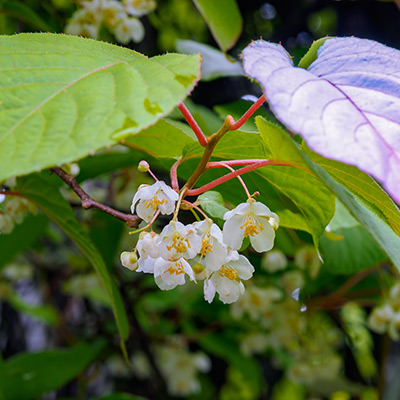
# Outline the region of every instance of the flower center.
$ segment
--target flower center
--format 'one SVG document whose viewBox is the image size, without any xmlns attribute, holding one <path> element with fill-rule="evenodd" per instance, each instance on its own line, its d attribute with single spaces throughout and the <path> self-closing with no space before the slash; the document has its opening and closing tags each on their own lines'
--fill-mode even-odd
<svg viewBox="0 0 400 400">
<path fill-rule="evenodd" d="M 248 216 L 246 221 L 242 226 L 241 224 L 240 229 L 244 229 L 244 235 L 245 237 L 252 236 L 259 234 L 260 232 L 264 230 L 264 229 L 261 224 L 256 224 L 254 220 L 250 217 L 249 218 Z"/>
<path fill-rule="evenodd" d="M 167 270 L 166 269 L 164 273 L 170 273 L 170 275 L 174 274 L 178 275 L 183 274 L 185 273 L 184 268 L 181 262 L 176 262 L 175 264 L 175 268 L 172 264 Z"/>
<path fill-rule="evenodd" d="M 223 277 L 227 277 L 230 280 L 238 280 L 237 275 L 237 271 L 231 268 L 224 266 L 223 265 L 219 271 L 219 275 Z"/>
<path fill-rule="evenodd" d="M 169 201 L 164 198 L 161 200 L 159 200 L 157 196 L 155 196 L 149 200 L 145 200 L 144 203 L 144 204 L 147 209 L 150 208 L 154 211 L 156 210 L 159 205 L 167 204 L 168 202 Z"/>
<path fill-rule="evenodd" d="M 208 233 L 205 238 L 202 241 L 202 246 L 200 252 L 201 255 L 205 256 L 209 253 L 213 251 L 213 247 L 211 243 L 209 242 L 210 236 Z"/>
<path fill-rule="evenodd" d="M 177 253 L 182 253 L 186 252 L 188 248 L 191 248 L 190 241 L 186 238 L 182 237 L 179 233 L 175 233 L 173 237 L 172 238 L 172 244 L 168 246 L 168 244 L 166 247 L 169 252 L 173 248 L 175 249 Z"/>
</svg>

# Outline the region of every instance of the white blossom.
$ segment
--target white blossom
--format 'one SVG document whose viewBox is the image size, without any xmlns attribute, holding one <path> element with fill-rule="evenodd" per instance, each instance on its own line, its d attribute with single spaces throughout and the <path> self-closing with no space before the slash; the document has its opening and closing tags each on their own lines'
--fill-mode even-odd
<svg viewBox="0 0 400 400">
<path fill-rule="evenodd" d="M 157 243 L 158 235 L 153 232 L 141 232 L 136 248 L 140 255 L 137 272 L 152 273 L 154 272 L 154 264 L 159 255 L 158 247 Z"/>
<path fill-rule="evenodd" d="M 244 237 L 249 237 L 252 247 L 258 252 L 262 252 L 270 250 L 273 246 L 275 235 L 275 224 L 279 221 L 279 217 L 266 206 L 263 203 L 257 202 L 253 199 L 250 199 L 245 203 L 240 204 L 234 209 L 225 213 L 224 217 L 225 223 L 223 229 L 223 238 L 225 243 L 234 250 L 237 250 L 241 247 Z"/>
<path fill-rule="evenodd" d="M 5 213 L 0 213 L 0 233 L 2 233 L 6 234 L 11 233 L 14 227 L 14 222 L 11 216 Z"/>
<path fill-rule="evenodd" d="M 140 187 L 134 196 L 131 207 L 132 213 L 135 213 L 135 204 L 136 206 L 136 212 L 138 216 L 147 222 L 150 222 L 158 208 L 163 215 L 173 214 L 175 207 L 175 202 L 178 200 L 179 196 L 174 190 L 161 181 L 157 181 L 152 185 L 144 185 Z"/>
<path fill-rule="evenodd" d="M 129 252 L 125 251 L 121 253 L 120 258 L 122 265 L 132 271 L 137 270 L 138 266 L 138 260 L 137 256 L 135 252 Z"/>
<path fill-rule="evenodd" d="M 128 44 L 131 40 L 137 43 L 143 40 L 145 32 L 143 25 L 139 19 L 125 16 L 119 20 L 115 27 L 113 32 L 117 41 L 123 44 Z"/>
<path fill-rule="evenodd" d="M 181 258 L 192 259 L 200 252 L 202 245 L 202 241 L 193 225 L 185 225 L 177 221 L 171 221 L 168 225 L 164 227 L 158 240 L 158 246 L 161 257 L 170 260 L 176 260 Z"/>
<path fill-rule="evenodd" d="M 154 10 L 156 7 L 156 2 L 153 0 L 123 0 L 123 4 L 124 4 L 128 13 L 133 16 L 139 17 L 147 14 Z"/>
<path fill-rule="evenodd" d="M 223 242 L 223 236 L 222 232 L 218 226 L 209 219 L 207 219 L 193 224 L 202 240 L 202 246 L 199 252 L 204 258 L 205 265 L 209 270 L 214 271 L 218 270 L 224 262 L 227 256 L 228 251 L 227 247 Z"/>
<path fill-rule="evenodd" d="M 245 289 L 241 279 L 246 280 L 250 279 L 254 271 L 254 267 L 249 262 L 246 257 L 239 255 L 235 252 L 238 256 L 233 257 L 228 254 L 227 260 L 222 267 L 211 275 L 210 280 L 212 285 L 215 290 L 219 295 L 219 299 L 226 304 L 230 304 L 238 300 L 239 296 L 244 293 Z M 209 282 L 204 288 L 206 300 L 211 302 L 213 298 L 212 293 L 213 290 Z"/>
<path fill-rule="evenodd" d="M 154 265 L 154 275 L 156 284 L 163 290 L 170 290 L 175 288 L 176 286 L 185 284 L 185 273 L 189 276 L 190 280 L 195 280 L 194 274 L 190 265 L 183 257 L 177 260 L 166 260 L 160 257 L 155 260 Z"/>
<path fill-rule="evenodd" d="M 266 253 L 262 258 L 261 262 L 261 266 L 267 271 L 271 273 L 273 273 L 284 269 L 287 267 L 288 263 L 287 257 L 285 255 L 282 251 L 275 249 Z"/>
</svg>

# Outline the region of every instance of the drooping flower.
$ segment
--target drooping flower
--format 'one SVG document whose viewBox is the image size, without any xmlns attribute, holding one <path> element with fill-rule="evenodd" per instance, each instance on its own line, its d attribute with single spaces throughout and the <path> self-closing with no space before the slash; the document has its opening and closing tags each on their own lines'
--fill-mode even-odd
<svg viewBox="0 0 400 400">
<path fill-rule="evenodd" d="M 203 256 L 206 267 L 210 270 L 213 271 L 219 270 L 225 260 L 227 256 L 228 251 L 227 247 L 223 242 L 223 236 L 222 232 L 218 226 L 209 219 L 205 219 L 207 220 L 200 221 L 193 224 L 202 240 L 202 246 L 199 252 L 201 256 Z"/>
<path fill-rule="evenodd" d="M 143 40 L 145 33 L 144 27 L 140 20 L 136 18 L 123 16 L 125 17 L 120 19 L 118 23 L 115 27 L 113 32 L 117 41 L 123 44 L 128 44 L 131 40 L 137 43 Z"/>
<path fill-rule="evenodd" d="M 234 209 L 225 213 L 224 217 L 225 223 L 223 229 L 223 238 L 225 243 L 234 250 L 237 250 L 241 247 L 244 237 L 249 237 L 252 247 L 258 252 L 262 252 L 270 250 L 273 246 L 275 235 L 275 230 L 279 221 L 279 217 L 274 213 L 263 203 L 257 202 L 253 199 L 249 199 L 246 203 L 241 203 Z"/>
<path fill-rule="evenodd" d="M 193 271 L 189 263 L 183 258 L 176 260 L 166 260 L 160 257 L 155 260 L 154 265 L 154 276 L 156 284 L 163 290 L 170 290 L 175 288 L 176 286 L 185 284 L 185 273 L 189 276 L 190 280 L 195 280 Z"/>
<path fill-rule="evenodd" d="M 139 187 L 132 201 L 131 210 L 133 214 L 135 211 L 135 206 L 137 202 L 136 211 L 138 216 L 147 222 L 150 222 L 158 208 L 163 215 L 173 214 L 175 207 L 175 202 L 178 200 L 179 196 L 174 190 L 161 181 L 157 181 L 152 185 L 148 186 L 148 185 Z"/>
<path fill-rule="evenodd" d="M 213 272 L 209 280 L 205 282 L 204 290 L 205 298 L 210 304 L 213 299 L 216 292 L 219 294 L 219 299 L 226 304 L 230 304 L 238 300 L 239 296 L 243 294 L 245 290 L 244 286 L 241 280 L 247 280 L 251 278 L 254 271 L 254 267 L 250 263 L 247 258 L 239 254 L 235 251 L 231 251 L 228 255 L 225 264 L 217 271 Z"/>
<path fill-rule="evenodd" d="M 123 4 L 125 5 L 126 9 L 126 10 L 130 15 L 138 17 L 145 15 L 149 13 L 155 9 L 157 4 L 154 0 L 123 0 Z"/>
<path fill-rule="evenodd" d="M 132 271 L 137 270 L 138 266 L 138 259 L 136 253 L 137 252 L 129 252 L 125 251 L 121 253 L 120 258 L 122 265 Z"/>
<path fill-rule="evenodd" d="M 158 240 L 158 246 L 161 257 L 167 260 L 177 260 L 181 258 L 192 259 L 200 252 L 202 245 L 202 241 L 193 225 L 185 225 L 177 221 L 171 221 L 168 225 L 164 227 Z"/>
<path fill-rule="evenodd" d="M 158 247 L 157 243 L 158 235 L 153 232 L 141 232 L 136 248 L 140 255 L 137 272 L 152 273 L 154 272 L 154 264 L 159 255 Z"/>
</svg>

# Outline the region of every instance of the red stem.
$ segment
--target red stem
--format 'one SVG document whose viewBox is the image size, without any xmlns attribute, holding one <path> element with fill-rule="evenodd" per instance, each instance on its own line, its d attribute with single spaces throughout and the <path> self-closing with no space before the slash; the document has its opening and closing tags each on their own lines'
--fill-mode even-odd
<svg viewBox="0 0 400 400">
<path fill-rule="evenodd" d="M 235 160 L 223 161 L 209 162 L 207 165 L 207 169 L 215 168 L 219 168 L 227 166 L 242 166 L 256 163 L 266 161 L 265 159 L 244 159 L 242 160 Z"/>
<path fill-rule="evenodd" d="M 264 166 L 268 165 L 287 166 L 291 166 L 291 164 L 277 161 L 262 160 L 257 162 L 225 175 L 199 188 L 195 189 L 187 190 L 185 194 L 189 196 L 198 195 L 219 185 L 227 181 L 245 173 Z"/>
<path fill-rule="evenodd" d="M 179 192 L 179 187 L 177 175 L 177 169 L 181 162 L 182 162 L 182 158 L 179 158 L 173 165 L 170 170 L 170 176 L 172 188 L 176 191 Z"/>
<path fill-rule="evenodd" d="M 237 176 L 237 178 L 241 184 L 245 191 L 248 198 L 252 197 L 251 196 L 249 191 L 246 185 L 241 177 L 242 176 Z M 233 172 L 236 171 L 233 168 L 225 163 L 221 163 L 222 166 L 224 166 Z"/>
<path fill-rule="evenodd" d="M 190 126 L 195 134 L 201 146 L 206 147 L 207 143 L 207 140 L 197 123 L 194 119 L 190 112 L 187 108 L 183 103 L 181 103 L 177 106 Z"/>
<path fill-rule="evenodd" d="M 231 131 L 239 129 L 254 113 L 266 100 L 265 95 L 262 95 L 248 110 L 237 122 L 234 122 L 234 121 L 233 117 L 229 116 L 228 117 L 231 123 L 230 129 Z"/>
</svg>

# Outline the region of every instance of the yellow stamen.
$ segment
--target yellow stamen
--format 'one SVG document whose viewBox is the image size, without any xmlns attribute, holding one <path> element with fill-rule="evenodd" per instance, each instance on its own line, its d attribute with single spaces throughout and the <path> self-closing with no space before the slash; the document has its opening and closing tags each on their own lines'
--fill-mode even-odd
<svg viewBox="0 0 400 400">
<path fill-rule="evenodd" d="M 202 247 L 200 251 L 200 254 L 204 256 L 206 256 L 208 253 L 213 251 L 213 247 L 211 243 L 209 243 L 209 238 L 211 237 L 207 234 L 205 238 L 202 241 Z"/>
<path fill-rule="evenodd" d="M 219 271 L 219 275 L 223 277 L 227 277 L 230 280 L 236 280 L 240 279 L 237 276 L 237 271 L 231 268 L 224 266 L 223 265 Z"/>
<path fill-rule="evenodd" d="M 183 274 L 185 273 L 183 265 L 179 262 L 176 262 L 175 265 L 175 267 L 171 265 L 164 273 L 169 272 L 171 275 L 174 274 L 178 275 Z"/>
<path fill-rule="evenodd" d="M 166 247 L 169 252 L 173 248 L 175 249 L 177 253 L 182 253 L 186 252 L 188 248 L 192 248 L 188 239 L 183 237 L 178 233 L 176 233 L 172 238 L 172 244 L 168 246 L 168 244 Z"/>
<path fill-rule="evenodd" d="M 156 210 L 159 205 L 167 204 L 168 202 L 169 201 L 164 198 L 160 201 L 157 197 L 158 196 L 155 196 L 149 200 L 146 200 L 145 199 L 144 204 L 147 209 L 150 208 L 154 211 Z"/>
<path fill-rule="evenodd" d="M 252 218 L 248 216 L 246 221 L 242 226 L 241 224 L 240 229 L 244 229 L 245 230 L 244 235 L 245 237 L 252 236 L 259 234 L 260 232 L 264 230 L 264 229 L 261 224 L 256 224 Z"/>
</svg>

